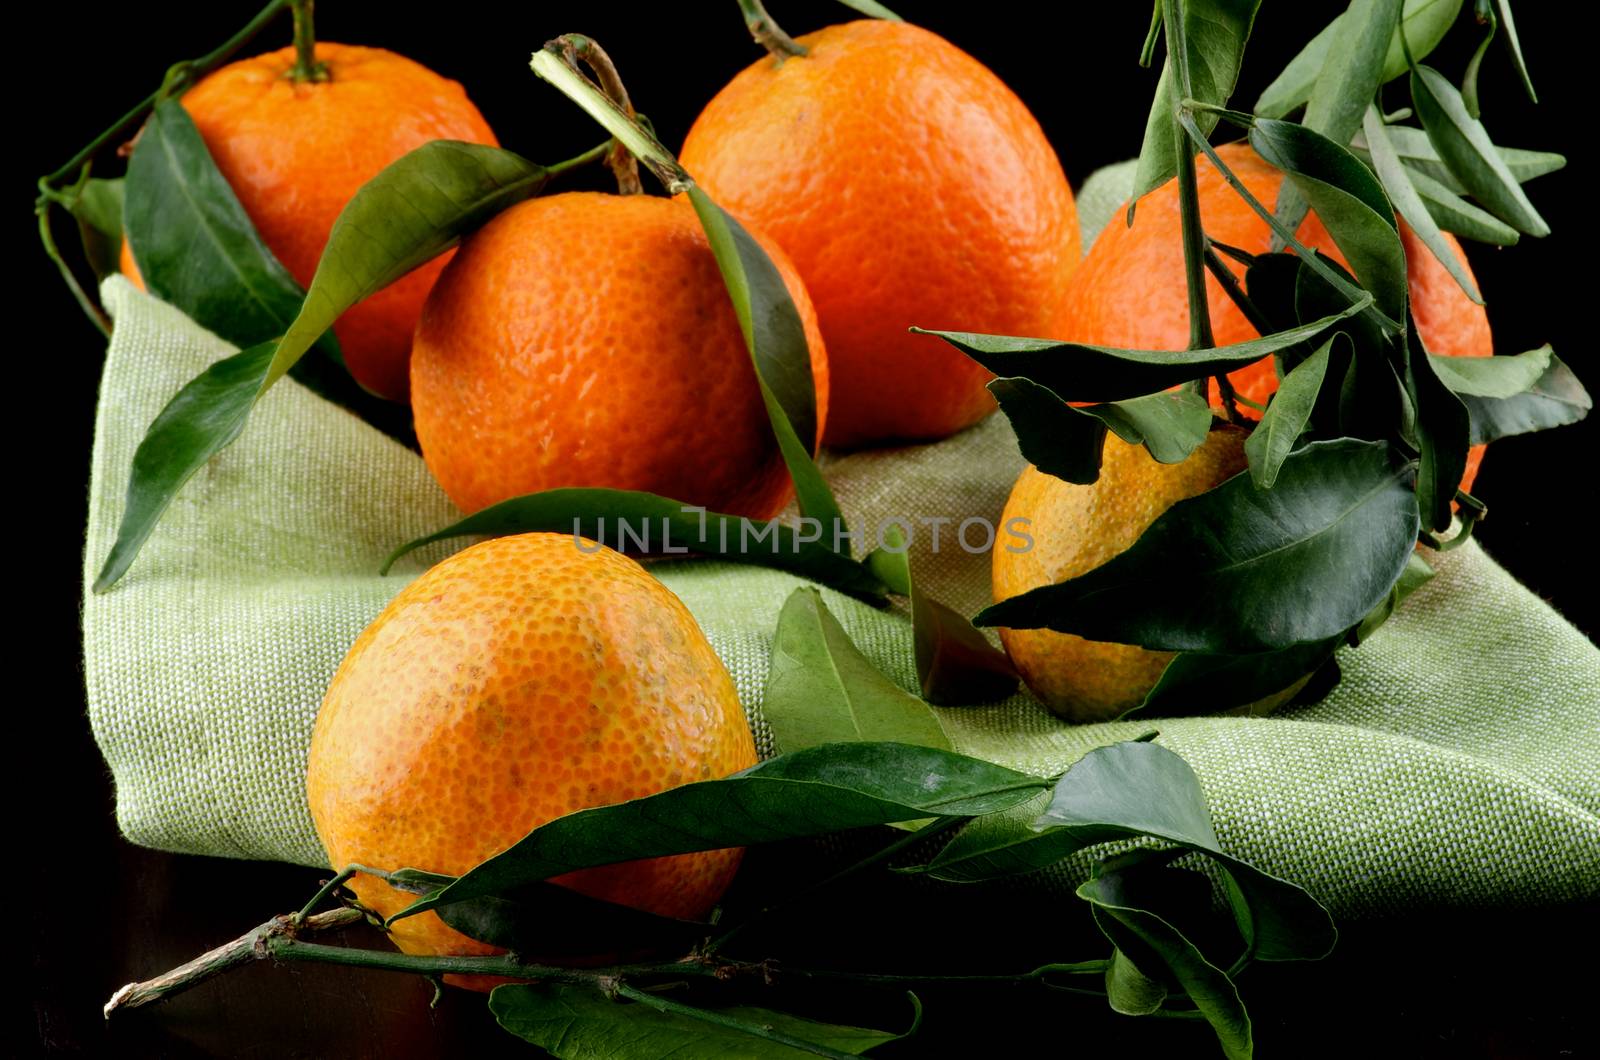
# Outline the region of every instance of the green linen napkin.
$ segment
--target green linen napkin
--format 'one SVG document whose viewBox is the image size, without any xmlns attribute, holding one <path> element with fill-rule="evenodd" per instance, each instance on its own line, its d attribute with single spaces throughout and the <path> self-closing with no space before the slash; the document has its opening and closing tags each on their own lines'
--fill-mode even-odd
<svg viewBox="0 0 1600 1060">
<path fill-rule="evenodd" d="M 242 437 L 188 483 L 126 577 L 104 596 L 87 590 L 115 535 L 131 458 L 146 426 L 183 383 L 232 349 L 175 310 L 113 276 L 101 291 L 116 324 L 105 367 L 94 442 L 85 568 L 84 644 L 90 725 L 115 778 L 117 822 L 130 842 L 176 851 L 326 865 L 306 805 L 302 774 L 313 722 L 327 682 L 354 638 L 403 584 L 459 545 L 440 544 L 405 558 L 387 578 L 375 572 L 393 546 L 458 518 L 415 454 L 286 379 L 262 400 Z M 1091 748 L 1154 728 L 1201 776 L 1223 847 L 1307 888 L 1342 917 L 1430 906 L 1534 905 L 1600 895 L 1600 651 L 1472 544 L 1435 560 L 1438 571 L 1364 647 L 1340 654 L 1345 680 L 1326 700 L 1266 718 L 1202 717 L 1080 726 L 1061 723 L 1025 694 L 992 706 L 941 711 L 960 750 L 1032 772 L 1056 772 Z M 829 458 L 824 467 L 853 526 L 869 535 L 888 518 L 911 519 L 926 546 L 925 517 L 950 517 L 940 552 L 914 548 L 914 565 L 929 593 L 970 614 L 989 599 L 988 558 L 952 544 L 951 532 L 967 516 L 996 520 L 1021 462 L 1007 424 L 999 416 L 942 443 Z M 760 702 L 778 610 L 799 579 L 775 571 L 702 560 L 655 563 L 653 569 L 689 606 L 732 673 L 764 754 L 772 749 Z M 828 591 L 827 603 L 867 656 L 909 690 L 917 687 L 908 622 L 900 611 L 878 610 Z M 1078 199 L 1087 243 L 1125 197 L 1131 170 L 1116 166 L 1091 178 Z M 1065 881 L 1071 866 L 1041 875 L 1046 886 Z"/>
</svg>

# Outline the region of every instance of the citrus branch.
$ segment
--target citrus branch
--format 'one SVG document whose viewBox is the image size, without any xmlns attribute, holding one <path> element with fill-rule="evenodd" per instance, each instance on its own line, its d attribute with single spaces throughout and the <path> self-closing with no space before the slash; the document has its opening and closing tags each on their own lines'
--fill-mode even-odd
<svg viewBox="0 0 1600 1060">
<path fill-rule="evenodd" d="M 568 67 L 576 73 L 580 62 L 589 67 L 599 79 L 599 87 L 615 107 L 631 121 L 636 121 L 636 115 L 627 92 L 609 55 L 592 39 L 580 34 L 566 34 L 553 41 Z M 619 138 L 614 140 L 607 156 L 607 165 L 613 172 L 620 195 L 640 194 L 643 190 L 635 157 Z"/>
<path fill-rule="evenodd" d="M 744 19 L 753 39 L 770 53 L 778 64 L 788 58 L 808 55 L 807 49 L 788 35 L 767 13 L 761 0 L 738 0 Z"/>
</svg>

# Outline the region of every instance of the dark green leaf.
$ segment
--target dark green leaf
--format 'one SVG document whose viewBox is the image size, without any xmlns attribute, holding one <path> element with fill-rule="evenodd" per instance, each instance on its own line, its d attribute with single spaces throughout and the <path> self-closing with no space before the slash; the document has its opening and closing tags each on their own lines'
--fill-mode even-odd
<svg viewBox="0 0 1600 1060">
<path fill-rule="evenodd" d="M 1408 286 L 1405 256 L 1391 207 L 1375 175 L 1349 151 L 1325 136 L 1294 123 L 1263 119 L 1253 125 L 1249 142 L 1266 161 L 1284 171 L 1315 211 L 1361 283 L 1374 296 L 1378 309 L 1395 322 L 1405 318 Z"/>
<path fill-rule="evenodd" d="M 1464 71 L 1461 88 L 1463 102 L 1470 116 L 1477 119 L 1480 115 L 1480 106 L 1478 96 L 1478 78 L 1482 61 L 1496 33 L 1498 22 L 1488 3 L 1483 0 L 1479 0 L 1475 5 L 1475 19 L 1485 27 L 1478 45 L 1469 59 Z"/>
<path fill-rule="evenodd" d="M 1369 104 L 1363 126 L 1370 149 L 1373 167 L 1394 208 L 1434 256 L 1446 269 L 1474 303 L 1482 305 L 1483 299 L 1458 252 L 1445 239 L 1387 136 L 1387 131 L 1377 107 Z"/>
<path fill-rule="evenodd" d="M 502 1028 L 563 1060 L 652 1060 L 662 1057 L 762 1060 L 817 1055 L 815 1051 L 773 1040 L 774 1036 L 819 1046 L 825 1055 L 858 1055 L 871 1048 L 903 1037 L 896 1033 L 817 1022 L 762 1008 L 744 1006 L 697 1010 L 697 1016 L 683 1010 L 689 1007 L 673 1004 L 667 1012 L 640 1001 L 612 1001 L 595 989 L 549 983 L 499 985 L 490 996 L 489 1007 Z"/>
<path fill-rule="evenodd" d="M 1223 655 L 1186 652 L 1177 654 L 1141 704 L 1122 716 L 1143 718 L 1211 713 L 1242 708 L 1284 691 L 1315 670 L 1332 654 L 1339 641 L 1338 637 L 1270 652 L 1247 655 Z"/>
<path fill-rule="evenodd" d="M 1237 991 L 1226 972 L 1212 964 L 1176 927 L 1147 907 L 1161 904 L 1162 898 L 1148 883 L 1160 877 L 1156 875 L 1135 876 L 1130 872 L 1112 871 L 1085 882 L 1076 893 L 1094 906 L 1096 922 L 1120 951 L 1139 947 L 1156 952 L 1179 985 L 1212 1026 L 1227 1058 L 1250 1058 L 1253 1049 L 1251 1025 Z"/>
<path fill-rule="evenodd" d="M 1219 106 L 1227 104 L 1236 83 L 1243 54 L 1260 0 L 1185 0 L 1182 33 L 1188 55 L 1189 98 Z M 1173 57 L 1169 56 L 1160 76 L 1148 119 L 1130 201 L 1130 209 L 1139 198 L 1176 176 L 1179 150 L 1189 151 L 1174 123 L 1175 95 Z M 1195 118 L 1207 132 L 1215 126 L 1217 115 L 1202 113 Z"/>
<path fill-rule="evenodd" d="M 1457 395 L 1467 408 L 1470 418 L 1469 442 L 1474 445 L 1483 444 L 1503 437 L 1567 425 L 1583 419 L 1592 407 L 1592 399 L 1574 373 L 1557 357 L 1552 354 L 1550 367 L 1534 386 L 1526 391 L 1507 398 L 1487 398 L 1465 393 Z"/>
<path fill-rule="evenodd" d="M 1206 349 L 1165 351 L 1128 350 L 1051 340 L 1009 337 L 961 332 L 912 330 L 941 337 L 998 376 L 1027 378 L 1068 401 L 1109 402 L 1145 396 L 1191 380 L 1230 371 L 1315 336 L 1372 304 L 1371 297 L 1365 297 L 1340 312 L 1311 323 L 1239 343 Z"/>
<path fill-rule="evenodd" d="M 1020 679 L 1008 656 L 976 629 L 968 618 L 921 592 L 911 575 L 907 541 L 899 528 L 891 524 L 885 532 L 884 547 L 874 550 L 866 562 L 885 584 L 908 598 L 920 688 L 926 701 L 946 706 L 974 705 L 1004 698 L 1014 692 Z"/>
<path fill-rule="evenodd" d="M 1414 551 L 1403 573 L 1386 599 L 1351 632 L 1350 637 L 1351 644 L 1359 645 L 1384 624 L 1403 600 L 1433 576 L 1435 571 Z"/>
<path fill-rule="evenodd" d="M 1014 806 L 1051 785 L 1050 781 L 942 750 L 891 743 L 852 742 L 824 745 L 773 758 L 726 779 L 692 783 L 633 801 L 571 813 L 533 830 L 509 849 L 480 864 L 439 893 L 419 900 L 395 917 L 410 916 L 436 906 L 511 892 L 528 884 L 585 868 L 638 859 L 821 835 L 842 830 L 942 816 L 981 816 Z"/>
<path fill-rule="evenodd" d="M 1436 373 L 1449 389 L 1457 393 L 1490 398 L 1509 398 L 1528 391 L 1547 373 L 1554 359 L 1553 349 L 1548 345 L 1512 356 L 1456 357 L 1429 354 Z"/>
<path fill-rule="evenodd" d="M 1419 65 L 1411 74 L 1411 93 L 1418 116 L 1435 150 L 1462 186 L 1492 213 L 1521 232 L 1535 236 L 1548 235 L 1549 227 L 1530 202 L 1480 122 L 1469 115 L 1459 92 L 1443 75 L 1427 66 Z"/>
<path fill-rule="evenodd" d="M 1082 414 L 1098 419 L 1127 444 L 1144 445 L 1154 459 L 1161 463 L 1174 464 L 1184 460 L 1206 440 L 1213 418 L 1209 405 L 1204 397 L 1192 389 L 1183 388 L 1120 401 L 1088 406 L 1078 409 Z"/>
<path fill-rule="evenodd" d="M 1510 0 L 1495 0 L 1495 6 L 1513 62 L 1530 100 L 1537 104 L 1538 99 L 1532 83 L 1522 51 L 1510 5 Z"/>
<path fill-rule="evenodd" d="M 1424 130 L 1391 124 L 1387 129 L 1389 138 L 1405 165 L 1424 172 L 1452 192 L 1465 195 L 1467 189 L 1458 182 L 1435 148 Z M 1496 146 L 1496 152 L 1519 183 L 1524 183 L 1537 177 L 1564 168 L 1567 159 L 1559 153 Z M 1352 144 L 1353 149 L 1364 151 L 1368 148 L 1364 135 L 1358 134 Z"/>
<path fill-rule="evenodd" d="M 1165 985 L 1144 975 L 1132 961 L 1118 949 L 1114 949 L 1112 958 L 1106 973 L 1107 1000 L 1113 1011 L 1131 1016 L 1147 1015 L 1159 1010 L 1168 993 Z"/>
<path fill-rule="evenodd" d="M 1421 353 L 1423 347 L 1413 327 L 1411 349 L 1405 368 L 1406 392 L 1415 411 L 1414 432 L 1420 459 L 1417 475 L 1416 496 L 1423 529 L 1446 531 L 1452 523 L 1454 497 L 1466 469 L 1471 423 L 1468 411 L 1462 400 L 1444 384 L 1434 366 L 1434 359 Z"/>
<path fill-rule="evenodd" d="M 105 592 L 125 573 L 179 490 L 212 456 L 232 442 L 242 430 L 276 344 L 268 341 L 217 362 L 181 389 L 150 426 L 135 453 L 122 517 L 115 543 L 104 562 L 93 587 L 95 592 Z"/>
<path fill-rule="evenodd" d="M 1314 353 L 1285 376 L 1258 424 L 1245 443 L 1251 477 L 1257 488 L 1269 489 L 1275 482 L 1280 468 L 1309 422 L 1328 369 L 1330 350 L 1344 333 L 1336 333 L 1320 346 Z"/>
<path fill-rule="evenodd" d="M 818 442 L 814 379 L 803 325 L 780 274 L 768 255 L 743 227 L 694 185 L 686 192 L 699 217 L 724 278 L 750 352 L 772 428 L 795 486 L 800 512 L 821 522 L 828 547 L 848 549 L 844 520 L 834 497 L 811 457 Z"/>
<path fill-rule="evenodd" d="M 1313 442 L 1289 455 L 1272 490 L 1257 490 L 1246 476 L 1236 476 L 1211 491 L 1178 503 L 1160 516 L 1132 547 L 1086 575 L 1030 591 L 987 608 L 975 622 L 1014 628 L 1048 628 L 1097 640 L 1130 643 L 1152 648 L 1235 654 L 1266 652 L 1336 636 L 1357 623 L 1381 601 L 1401 572 L 1419 531 L 1416 498 L 1410 486 L 1414 468 L 1385 443 L 1344 440 Z"/>
<path fill-rule="evenodd" d="M 1333 36 L 1307 102 L 1302 126 L 1342 145 L 1348 143 L 1361 124 L 1363 113 L 1384 81 L 1383 58 L 1400 25 L 1401 0 L 1353 0 L 1344 14 L 1336 21 Z M 1308 193 L 1297 180 L 1281 184 L 1275 211 L 1285 229 L 1296 232 L 1309 209 Z M 1273 239 L 1273 250 L 1285 245 L 1279 240 Z"/>
<path fill-rule="evenodd" d="M 1310 96 L 1335 40 L 1341 37 L 1343 20 L 1348 16 L 1342 12 L 1295 56 L 1284 70 L 1263 92 L 1252 108 L 1258 116 L 1280 119 L 1306 102 Z M 1454 22 L 1461 8 L 1462 0 L 1406 0 L 1402 17 L 1402 27 L 1413 54 L 1419 60 L 1432 52 Z M 1381 81 L 1385 83 L 1405 73 L 1408 68 L 1399 32 L 1390 39 L 1383 63 Z"/>
<path fill-rule="evenodd" d="M 282 376 L 344 311 L 451 248 L 465 235 L 504 209 L 540 193 L 549 179 L 547 169 L 500 148 L 440 139 L 427 143 L 391 163 L 358 190 L 340 213 L 300 309 L 280 341 L 262 390 Z"/>
<path fill-rule="evenodd" d="M 1098 480 L 1107 425 L 1100 419 L 1084 415 L 1046 387 L 1022 377 L 995 378 L 987 385 L 1014 430 L 1022 456 L 1042 472 L 1073 483 L 1090 484 Z"/>
<path fill-rule="evenodd" d="M 601 953 L 684 953 L 714 930 L 708 924 L 669 918 L 588 896 L 556 883 L 538 882 L 501 897 L 484 897 L 442 907 L 438 912 L 447 925 L 469 937 L 514 952 L 533 963 L 560 963 Z"/>
<path fill-rule="evenodd" d="M 870 601 L 882 602 L 883 586 L 869 570 L 821 542 L 824 534 L 813 522 L 809 532 L 776 522 L 757 522 L 743 517 L 712 513 L 646 492 L 595 488 L 559 488 L 513 498 L 488 507 L 432 534 L 403 544 L 386 562 L 384 571 L 409 551 L 440 540 L 468 535 L 501 535 L 541 531 L 570 533 L 617 549 L 664 556 L 690 551 L 785 570 Z"/>
<path fill-rule="evenodd" d="M 1519 240 L 1521 235 L 1516 230 L 1474 204 L 1469 202 L 1422 171 L 1406 165 L 1406 174 L 1431 216 L 1440 228 L 1462 237 L 1499 246 L 1515 245 Z"/>
<path fill-rule="evenodd" d="M 893 21 L 904 21 L 899 15 L 875 0 L 839 0 L 840 3 L 870 17 Z"/>
<path fill-rule="evenodd" d="M 118 272 L 123 231 L 122 215 L 125 179 L 92 178 L 84 182 L 70 208 L 77 225 L 88 263 L 98 279 Z"/>
<path fill-rule="evenodd" d="M 951 742 L 935 710 L 891 681 L 861 654 L 813 588 L 798 588 L 790 595 L 780 614 L 761 708 L 779 752 L 792 752 L 821 744 L 854 741 L 887 741 L 953 750 Z"/>
</svg>

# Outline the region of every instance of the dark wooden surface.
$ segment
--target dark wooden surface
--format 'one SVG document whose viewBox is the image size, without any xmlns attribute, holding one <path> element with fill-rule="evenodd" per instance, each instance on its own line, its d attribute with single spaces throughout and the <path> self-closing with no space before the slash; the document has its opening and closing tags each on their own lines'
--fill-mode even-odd
<svg viewBox="0 0 1600 1060">
<path fill-rule="evenodd" d="M 480 997 L 451 990 L 433 1010 L 429 985 L 406 976 L 323 967 L 251 965 L 168 1003 L 104 1023 L 99 1007 L 117 985 L 170 968 L 305 900 L 319 877 L 310 869 L 164 854 L 128 846 L 114 830 L 109 777 L 90 738 L 84 710 L 77 630 L 83 487 L 101 345 L 19 228 L 29 295 L 7 308 L 36 328 L 12 337 L 12 408 L 49 401 L 46 415 L 13 421 L 15 495 L 29 501 L 28 538 L 13 555 L 33 584 L 9 597 L 24 637 L 13 707 L 11 808 L 23 827 L 9 858 L 11 920 L 21 922 L 31 1020 L 8 1005 L 6 1055 L 166 1057 L 408 1057 L 529 1055 L 529 1050 L 494 1026 Z M 1597 909 L 1441 913 L 1346 925 L 1337 954 L 1321 964 L 1257 967 L 1242 982 L 1264 1056 L 1317 1055 L 1550 1057 L 1600 1055 L 1593 1018 Z M 678 142 L 700 103 L 753 54 L 730 3 L 688 17 L 679 6 L 459 3 L 446 15 L 413 14 L 369 0 L 325 0 L 318 12 L 324 38 L 390 46 L 465 81 L 506 144 L 542 160 L 566 157 L 596 140 L 595 130 L 526 72 L 527 53 L 554 34 L 578 29 L 601 38 L 668 143 Z M 1540 180 L 1533 195 L 1557 233 L 1506 251 L 1472 250 L 1499 344 L 1508 352 L 1551 341 L 1595 387 L 1589 308 L 1582 303 L 1589 210 L 1579 210 L 1580 96 L 1561 91 L 1559 66 L 1573 54 L 1555 14 L 1530 5 L 1518 26 L 1546 99 L 1536 110 L 1517 95 L 1497 47 L 1484 69 L 1489 122 L 1517 145 L 1569 151 L 1574 168 Z M 990 4 L 905 4 L 906 10 L 995 67 L 1038 112 L 1075 185 L 1097 166 L 1135 153 L 1152 79 L 1133 64 L 1149 5 L 1074 5 L 1075 24 L 1058 32 L 1022 31 Z M 13 39 L 70 42 L 69 49 L 40 48 L 37 90 L 16 95 L 28 161 L 14 172 L 13 205 L 31 195 L 31 172 L 52 168 L 153 85 L 169 62 L 207 50 L 236 26 L 249 6 L 190 2 L 83 12 L 64 26 L 60 9 L 31 4 Z M 1569 492 L 1590 495 L 1599 431 L 1593 422 L 1573 430 L 1497 443 L 1478 485 L 1492 512 L 1479 534 L 1502 562 L 1594 636 L 1596 564 Z M 1205 1028 L 1111 1017 L 1093 1003 L 1000 991 L 929 995 L 925 1031 L 901 1054 L 952 1055 L 1032 1049 L 1210 1053 Z M 1063 919 L 1058 909 L 1018 907 L 960 924 L 899 894 L 869 897 L 835 926 L 855 946 L 872 937 L 898 962 L 1016 959 L 1015 967 L 1097 953 L 1044 945 Z M 1239 98 L 1248 102 L 1289 53 L 1341 5 L 1270 2 L 1260 16 Z M 839 16 L 817 0 L 774 7 L 795 31 Z M 1457 74 L 1471 43 L 1460 38 L 1439 65 Z M 888 1001 L 886 1026 L 904 1015 Z M 364 930 L 345 941 L 374 945 Z"/>
</svg>

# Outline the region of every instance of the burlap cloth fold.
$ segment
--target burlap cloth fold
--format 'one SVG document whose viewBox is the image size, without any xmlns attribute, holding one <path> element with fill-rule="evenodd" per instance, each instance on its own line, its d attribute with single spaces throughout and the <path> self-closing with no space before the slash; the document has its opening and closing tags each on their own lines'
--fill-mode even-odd
<svg viewBox="0 0 1600 1060">
<path fill-rule="evenodd" d="M 325 865 L 304 800 L 304 757 L 323 690 L 349 644 L 397 590 L 454 546 L 442 544 L 407 558 L 386 578 L 375 572 L 393 546 L 459 517 L 415 454 L 286 379 L 262 400 L 243 435 L 185 488 L 127 576 L 105 596 L 86 590 L 114 538 L 133 452 L 147 425 L 184 382 L 232 349 L 174 309 L 112 277 L 101 292 L 116 325 L 105 366 L 94 443 L 85 568 L 84 644 L 90 724 L 114 776 L 118 824 L 130 841 L 167 850 Z M 1422 907 L 1541 904 L 1600 895 L 1600 650 L 1472 544 L 1435 560 L 1438 572 L 1366 646 L 1341 653 L 1345 681 L 1324 701 L 1267 718 L 1203 717 L 1161 720 L 1162 741 L 1185 757 L 1203 780 L 1224 847 L 1306 887 L 1342 916 Z M 988 599 L 988 557 L 952 544 L 952 530 L 969 515 L 995 520 L 1021 462 L 1004 418 L 996 417 L 944 443 L 831 458 L 825 468 L 852 523 L 870 536 L 885 518 L 952 517 L 938 555 L 915 549 L 916 568 L 929 592 L 970 614 Z M 761 697 L 776 614 L 798 579 L 765 569 L 690 559 L 653 568 L 689 605 L 731 671 L 762 742 Z M 1039 772 L 1057 770 L 1091 747 L 1148 729 L 1151 722 L 1067 726 L 1022 694 L 1000 705 L 942 711 L 961 751 Z M 828 593 L 827 602 L 865 653 L 899 683 L 916 687 L 908 625 L 904 617 Z M 1088 231 L 1094 232 L 1126 193 L 1127 169 L 1098 173 L 1079 196 Z"/>
</svg>

